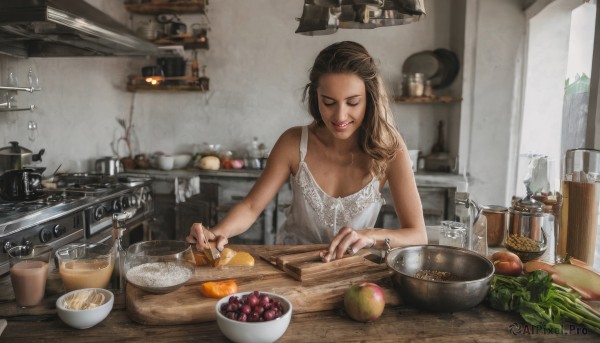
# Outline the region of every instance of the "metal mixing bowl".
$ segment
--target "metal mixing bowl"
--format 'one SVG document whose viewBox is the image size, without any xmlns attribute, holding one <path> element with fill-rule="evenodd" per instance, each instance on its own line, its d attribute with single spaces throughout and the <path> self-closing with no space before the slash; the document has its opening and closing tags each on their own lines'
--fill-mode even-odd
<svg viewBox="0 0 600 343">
<path fill-rule="evenodd" d="M 394 286 L 407 304 L 413 304 L 420 308 L 430 311 L 439 312 L 454 312 L 469 309 L 479 304 L 485 297 L 489 289 L 494 271 L 494 265 L 487 258 L 469 250 L 447 246 L 433 245 L 417 245 L 392 249 L 388 254 L 386 260 L 388 267 L 394 271 L 392 278 Z M 434 281 L 415 277 L 416 273 L 425 270 L 445 272 L 450 273 L 456 281 Z"/>
</svg>

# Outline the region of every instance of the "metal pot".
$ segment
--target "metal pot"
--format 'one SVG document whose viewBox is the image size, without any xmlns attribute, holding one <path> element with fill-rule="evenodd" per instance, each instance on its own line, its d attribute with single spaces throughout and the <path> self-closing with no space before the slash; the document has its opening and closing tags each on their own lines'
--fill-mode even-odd
<svg viewBox="0 0 600 343">
<path fill-rule="evenodd" d="M 19 143 L 15 141 L 12 141 L 8 143 L 12 144 L 6 147 L 0 148 L 0 172 L 11 170 L 18 170 L 23 168 L 30 164 L 34 161 L 42 161 L 42 156 L 46 149 L 41 149 L 38 154 L 33 154 L 32 151 L 21 146 L 19 146 Z"/>
<path fill-rule="evenodd" d="M 42 194 L 42 177 L 41 173 L 34 169 L 21 169 L 19 170 L 9 170 L 0 175 L 0 195 L 3 199 L 12 201 L 17 200 L 21 201 L 26 200 L 34 200 Z"/>
<path fill-rule="evenodd" d="M 116 157 L 104 157 L 95 161 L 95 168 L 96 172 L 106 175 L 114 175 L 119 173 L 123 171 L 123 167 L 121 161 Z"/>
</svg>

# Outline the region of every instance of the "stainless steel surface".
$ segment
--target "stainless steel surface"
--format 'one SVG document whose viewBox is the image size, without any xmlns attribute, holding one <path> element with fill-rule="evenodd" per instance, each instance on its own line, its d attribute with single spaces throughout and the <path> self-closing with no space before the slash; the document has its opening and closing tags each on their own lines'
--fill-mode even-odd
<svg viewBox="0 0 600 343">
<path fill-rule="evenodd" d="M 117 157 L 104 157 L 95 161 L 95 171 L 98 173 L 111 176 L 119 173 L 123 171 L 124 169 L 122 164 Z"/>
<path fill-rule="evenodd" d="M 56 248 L 78 241 L 95 242 L 105 241 L 112 237 L 111 214 L 125 210 L 133 212 L 132 217 L 127 223 L 128 226 L 134 227 L 150 219 L 154 212 L 154 205 L 149 178 L 129 176 L 108 176 L 92 174 L 57 174 L 57 184 L 61 186 L 46 193 L 43 197 L 33 201 L 0 201 L 0 275 L 8 273 L 8 260 L 5 249 L 13 245 L 29 243 L 33 244 L 44 243 Z"/>
<path fill-rule="evenodd" d="M 422 15 L 425 15 L 424 0 L 305 0 L 301 18 L 297 18 L 299 25 L 295 32 L 304 35 L 324 35 L 336 33 L 338 28 L 349 29 L 371 29 L 381 27 L 407 24 L 418 21 Z"/>
<path fill-rule="evenodd" d="M 483 301 L 489 289 L 494 271 L 494 265 L 485 257 L 470 251 L 458 248 L 434 245 L 420 245 L 392 249 L 388 254 L 386 260 L 388 267 L 394 271 L 392 278 L 395 287 L 405 301 L 426 310 L 437 312 L 454 312 L 469 309 Z M 414 275 L 421 270 L 431 270 L 450 273 L 460 281 L 432 281 L 418 278 Z"/>
<path fill-rule="evenodd" d="M 138 37 L 126 27 L 85 1 L 55 0 L 0 0 L 0 53 L 18 57 L 57 57 L 80 56 L 142 56 L 157 53 L 157 47 L 150 42 Z"/>
</svg>

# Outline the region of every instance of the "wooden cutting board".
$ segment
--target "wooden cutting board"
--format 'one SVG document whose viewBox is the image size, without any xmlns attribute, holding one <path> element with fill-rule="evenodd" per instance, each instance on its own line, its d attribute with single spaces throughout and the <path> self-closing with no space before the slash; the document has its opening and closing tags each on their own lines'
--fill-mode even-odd
<svg viewBox="0 0 600 343">
<path fill-rule="evenodd" d="M 218 299 L 204 298 L 197 289 L 202 282 L 228 279 L 235 279 L 240 291 L 252 291 L 256 290 L 276 293 L 286 297 L 292 302 L 294 313 L 314 312 L 342 308 L 344 292 L 352 285 L 362 282 L 375 282 L 384 289 L 387 305 L 401 305 L 401 300 L 392 285 L 389 277 L 391 273 L 387 266 L 378 264 L 360 255 L 343 262 L 338 262 L 334 268 L 328 263 L 314 261 L 314 257 L 324 247 L 316 245 L 287 247 L 290 253 L 286 254 L 283 246 L 251 246 L 230 246 L 237 251 L 247 251 L 255 257 L 255 265 L 251 267 L 197 267 L 194 276 L 187 284 L 175 291 L 167 294 L 154 294 L 146 292 L 128 284 L 126 292 L 126 309 L 129 317 L 136 322 L 149 325 L 170 325 L 203 322 L 215 320 L 215 306 Z M 278 261 L 282 261 L 284 267 L 277 268 Z M 300 261 L 297 254 L 304 254 Z M 323 267 L 321 271 L 317 262 Z"/>
</svg>

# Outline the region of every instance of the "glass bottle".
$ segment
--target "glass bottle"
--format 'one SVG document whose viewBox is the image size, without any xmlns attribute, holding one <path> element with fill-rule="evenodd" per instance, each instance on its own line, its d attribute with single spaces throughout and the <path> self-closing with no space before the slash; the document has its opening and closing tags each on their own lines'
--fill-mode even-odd
<svg viewBox="0 0 600 343">
<path fill-rule="evenodd" d="M 449 221 L 442 221 L 442 227 L 440 231 L 439 244 L 449 246 L 461 248 L 465 248 L 466 229 L 464 224 L 459 222 Z"/>
</svg>

